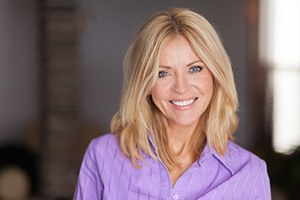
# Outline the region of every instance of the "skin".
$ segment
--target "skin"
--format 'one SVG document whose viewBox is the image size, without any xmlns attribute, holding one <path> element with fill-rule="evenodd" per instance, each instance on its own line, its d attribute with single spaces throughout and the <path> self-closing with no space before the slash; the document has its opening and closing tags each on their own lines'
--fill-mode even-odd
<svg viewBox="0 0 300 200">
<path fill-rule="evenodd" d="M 195 156 L 191 148 L 189 148 L 192 136 L 201 116 L 208 106 L 212 97 L 213 91 L 213 77 L 210 71 L 196 54 L 192 50 L 187 40 L 181 36 L 176 36 L 169 40 L 162 49 L 159 60 L 159 77 L 151 92 L 152 98 L 154 103 L 164 116 L 163 121 L 167 131 L 170 151 L 172 153 L 179 165 L 176 169 L 169 169 L 169 171 L 173 185 L 180 176 L 194 161 Z"/>
</svg>

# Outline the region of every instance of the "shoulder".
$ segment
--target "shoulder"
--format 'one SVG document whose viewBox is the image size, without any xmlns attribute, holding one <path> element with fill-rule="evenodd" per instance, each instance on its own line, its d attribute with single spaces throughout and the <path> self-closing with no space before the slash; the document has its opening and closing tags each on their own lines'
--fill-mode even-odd
<svg viewBox="0 0 300 200">
<path fill-rule="evenodd" d="M 264 164 L 265 166 L 265 161 L 253 153 L 237 144 L 232 142 L 229 142 L 228 145 L 228 152 L 227 150 L 228 157 L 230 160 L 238 164 L 243 165 L 247 164 L 251 164 L 251 167 L 255 168 L 259 168 L 263 167 Z"/>
<path fill-rule="evenodd" d="M 271 199 L 270 188 L 270 182 L 267 170 L 267 166 L 265 161 L 253 153 L 236 144 L 232 142 L 228 142 L 228 150 L 226 154 L 227 163 L 230 163 L 231 170 L 233 173 L 233 177 L 237 177 L 244 193 L 254 197 L 258 199 Z"/>
<path fill-rule="evenodd" d="M 118 141 L 115 135 L 111 133 L 107 133 L 100 136 L 93 139 L 92 139 L 87 148 L 85 157 L 90 157 L 90 159 L 95 161 L 96 159 L 97 161 L 102 160 L 102 162 L 104 158 L 114 155 L 116 152 L 120 152 L 119 142 Z"/>
<path fill-rule="evenodd" d="M 87 148 L 82 162 L 77 184 L 76 193 L 75 191 L 74 199 L 90 199 L 98 199 L 97 195 L 103 188 L 103 178 L 104 178 L 103 174 L 111 174 L 107 172 L 111 169 L 110 161 L 111 155 L 115 155 L 115 152 L 118 152 L 118 143 L 116 137 L 112 134 L 105 134 L 93 139 L 90 143 Z"/>
<path fill-rule="evenodd" d="M 234 174 L 241 173 L 239 174 L 244 174 L 247 178 L 249 182 L 252 182 L 252 184 L 256 184 L 257 181 L 263 176 L 267 176 L 267 169 L 266 162 L 262 159 L 253 153 L 249 151 L 235 143 L 229 141 L 228 146 L 228 150 L 226 154 L 225 155 L 226 161 L 229 165 L 231 170 Z"/>
<path fill-rule="evenodd" d="M 113 146 L 118 146 L 118 141 L 115 135 L 111 133 L 107 133 L 105 134 L 104 134 L 91 140 L 91 141 L 89 145 L 90 146 L 96 148 L 104 148 L 109 146 L 108 144 L 112 145 L 113 143 Z"/>
<path fill-rule="evenodd" d="M 91 140 L 91 141 L 88 147 L 87 151 L 92 152 L 98 152 L 96 153 L 104 152 L 108 153 L 107 152 L 119 150 L 119 143 L 115 135 L 111 133 L 107 133 L 105 134 L 104 134 Z"/>
<path fill-rule="evenodd" d="M 93 166 L 94 170 L 103 172 L 103 169 L 110 169 L 112 163 L 121 160 L 126 159 L 126 157 L 122 152 L 120 148 L 119 142 L 115 135 L 111 133 L 107 133 L 102 135 L 91 140 L 91 141 L 86 150 L 83 160 L 84 166 Z"/>
<path fill-rule="evenodd" d="M 226 179 L 226 187 L 230 185 L 230 194 L 235 193 L 241 195 L 238 199 L 245 199 L 242 197 L 247 197 L 247 199 L 270 199 L 270 186 L 269 179 L 267 171 L 266 162 L 262 159 L 253 153 L 238 145 L 232 142 L 228 142 L 228 148 L 224 155 L 220 155 L 213 150 L 213 155 L 222 163 L 221 167 L 222 166 L 229 170 L 230 174 Z"/>
<path fill-rule="evenodd" d="M 227 169 L 230 170 L 231 174 L 235 174 L 238 172 L 256 173 L 259 171 L 265 170 L 266 166 L 266 165 L 265 161 L 253 153 L 249 151 L 237 144 L 230 141 L 229 140 L 227 150 L 223 156 L 219 155 L 214 149 L 213 151 L 214 155 L 218 158 Z"/>
</svg>

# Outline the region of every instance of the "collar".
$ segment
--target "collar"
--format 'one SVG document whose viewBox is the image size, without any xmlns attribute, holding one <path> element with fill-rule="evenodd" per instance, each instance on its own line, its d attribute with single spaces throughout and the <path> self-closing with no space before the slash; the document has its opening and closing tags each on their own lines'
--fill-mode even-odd
<svg viewBox="0 0 300 200">
<path fill-rule="evenodd" d="M 198 161 L 199 165 L 200 165 L 206 160 L 211 158 L 212 157 L 216 158 L 223 166 L 229 170 L 232 175 L 233 175 L 237 172 L 238 168 L 235 166 L 239 166 L 238 162 L 239 163 L 240 162 L 238 158 L 239 158 L 237 150 L 234 147 L 233 143 L 230 141 L 229 140 L 227 149 L 224 155 L 223 156 L 218 153 L 215 149 L 216 148 L 210 147 L 207 143 Z"/>
<path fill-rule="evenodd" d="M 215 149 L 216 148 L 211 147 L 207 144 L 206 144 L 198 161 L 199 166 L 206 160 L 211 158 L 212 157 L 216 158 L 219 162 L 221 162 L 223 166 L 229 170 L 232 175 L 236 173 L 237 170 L 235 166 L 237 166 L 238 160 L 237 152 L 236 151 L 233 147 L 233 144 L 230 140 L 228 143 L 228 147 L 224 155 L 223 156 L 218 153 Z M 152 137 L 150 133 L 148 133 L 148 140 L 155 155 L 159 156 L 157 150 L 155 143 L 153 141 Z"/>
<path fill-rule="evenodd" d="M 147 138 L 148 136 L 148 140 L 150 144 L 151 148 L 153 152 L 156 156 L 159 156 L 156 145 L 155 144 L 153 141 L 152 137 L 150 133 L 148 133 Z"/>
</svg>

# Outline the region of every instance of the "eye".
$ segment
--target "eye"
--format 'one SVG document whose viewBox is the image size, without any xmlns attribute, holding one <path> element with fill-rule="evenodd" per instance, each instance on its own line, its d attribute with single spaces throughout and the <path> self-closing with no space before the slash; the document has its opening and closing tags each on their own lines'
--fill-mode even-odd
<svg viewBox="0 0 300 200">
<path fill-rule="evenodd" d="M 189 68 L 189 72 L 191 73 L 195 73 L 199 72 L 204 68 L 200 66 L 193 66 Z"/>
<path fill-rule="evenodd" d="M 158 76 L 160 78 L 165 77 L 169 75 L 169 73 L 165 71 L 159 71 Z"/>
</svg>

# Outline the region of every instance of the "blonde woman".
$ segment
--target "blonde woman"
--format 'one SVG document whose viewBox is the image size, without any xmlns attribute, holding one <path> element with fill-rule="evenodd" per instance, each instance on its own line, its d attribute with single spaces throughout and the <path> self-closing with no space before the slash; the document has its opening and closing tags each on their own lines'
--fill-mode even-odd
<svg viewBox="0 0 300 200">
<path fill-rule="evenodd" d="M 270 199 L 270 185 L 265 162 L 256 156 L 232 142 L 232 135 L 238 125 L 237 112 L 238 100 L 230 62 L 218 36 L 211 24 L 202 16 L 188 9 L 174 8 L 154 14 L 141 28 L 128 50 L 124 60 L 124 82 L 120 108 L 113 118 L 111 125 L 112 132 L 93 140 L 86 151 L 78 179 L 77 187 L 74 196 L 74 200 L 126 199 L 130 200 L 159 199 L 167 200 L 174 199 L 202 199 L 206 200 L 217 199 Z"/>
</svg>

